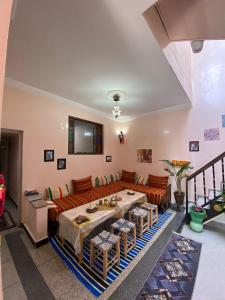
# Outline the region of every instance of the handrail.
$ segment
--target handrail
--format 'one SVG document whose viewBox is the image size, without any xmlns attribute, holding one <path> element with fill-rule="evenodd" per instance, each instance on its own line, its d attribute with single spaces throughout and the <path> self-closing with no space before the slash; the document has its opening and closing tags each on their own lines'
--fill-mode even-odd
<svg viewBox="0 0 225 300">
<path fill-rule="evenodd" d="M 187 181 L 191 180 L 192 179 L 203 172 L 204 171 L 216 163 L 220 160 L 225 157 L 225 152 L 224 152 L 218 156 L 202 167 L 198 170 L 192 174 L 188 176 L 187 177 Z"/>
</svg>

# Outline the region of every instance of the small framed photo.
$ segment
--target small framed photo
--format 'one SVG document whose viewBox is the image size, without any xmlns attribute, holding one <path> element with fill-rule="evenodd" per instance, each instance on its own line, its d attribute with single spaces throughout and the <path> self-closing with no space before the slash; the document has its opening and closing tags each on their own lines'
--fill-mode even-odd
<svg viewBox="0 0 225 300">
<path fill-rule="evenodd" d="M 44 150 L 44 162 L 50 162 L 54 161 L 54 150 Z"/>
<path fill-rule="evenodd" d="M 189 151 L 192 152 L 199 152 L 199 141 L 190 141 L 189 144 Z"/>
<path fill-rule="evenodd" d="M 112 162 L 112 156 L 106 156 L 106 162 Z"/>
<path fill-rule="evenodd" d="M 57 159 L 57 169 L 59 170 L 66 169 L 66 159 L 64 158 L 59 158 L 61 159 Z"/>
</svg>

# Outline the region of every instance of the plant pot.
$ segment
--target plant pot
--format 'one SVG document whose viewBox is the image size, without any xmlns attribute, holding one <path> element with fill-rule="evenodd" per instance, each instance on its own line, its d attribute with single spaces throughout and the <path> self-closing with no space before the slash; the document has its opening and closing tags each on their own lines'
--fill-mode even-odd
<svg viewBox="0 0 225 300">
<path fill-rule="evenodd" d="M 190 211 L 191 218 L 194 223 L 202 224 L 204 219 L 206 215 L 206 211 L 204 208 L 202 212 L 198 212 L 194 211 L 195 206 L 193 206 L 195 205 L 191 206 Z"/>
<path fill-rule="evenodd" d="M 174 193 L 175 200 L 177 204 L 178 205 L 182 205 L 184 202 L 185 193 L 184 192 L 178 193 L 180 192 L 176 191 Z"/>
</svg>

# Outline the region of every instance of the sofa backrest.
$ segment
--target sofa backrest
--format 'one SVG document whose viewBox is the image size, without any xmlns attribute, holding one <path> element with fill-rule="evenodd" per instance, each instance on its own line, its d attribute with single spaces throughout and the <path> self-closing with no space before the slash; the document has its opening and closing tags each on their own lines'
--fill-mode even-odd
<svg viewBox="0 0 225 300">
<path fill-rule="evenodd" d="M 152 187 L 158 188 L 165 189 L 167 188 L 169 176 L 157 176 L 149 174 L 148 183 L 149 186 Z"/>
</svg>

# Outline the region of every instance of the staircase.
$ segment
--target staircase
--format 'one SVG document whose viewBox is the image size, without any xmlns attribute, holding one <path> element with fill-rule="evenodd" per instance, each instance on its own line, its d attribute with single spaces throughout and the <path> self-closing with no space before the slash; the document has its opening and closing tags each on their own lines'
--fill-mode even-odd
<svg viewBox="0 0 225 300">
<path fill-rule="evenodd" d="M 225 152 L 224 152 L 218 156 L 214 159 L 186 178 L 186 223 L 188 224 L 190 221 L 189 206 L 194 204 L 205 208 L 208 216 L 207 217 L 202 224 L 210 223 L 209 222 L 216 219 L 220 215 L 225 212 L 225 175 L 224 168 Z"/>
</svg>

